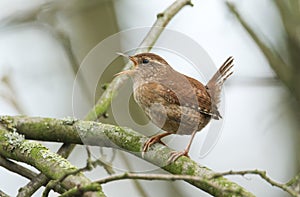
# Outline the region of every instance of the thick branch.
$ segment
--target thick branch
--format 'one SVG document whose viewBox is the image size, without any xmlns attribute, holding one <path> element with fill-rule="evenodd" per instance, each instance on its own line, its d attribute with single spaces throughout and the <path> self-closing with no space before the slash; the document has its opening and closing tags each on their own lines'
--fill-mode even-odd
<svg viewBox="0 0 300 197">
<path fill-rule="evenodd" d="M 29 141 L 24 139 L 24 136 L 17 133 L 15 131 L 12 127 L 8 127 L 8 129 L 4 129 L 1 125 L 0 127 L 0 154 L 7 158 L 14 159 L 14 160 L 24 162 L 33 166 L 45 174 L 48 178 L 53 179 L 59 179 L 63 175 L 77 170 L 77 168 L 71 164 L 65 159 L 58 155 L 50 151 L 45 147 L 38 143 Z M 84 175 L 80 173 L 75 176 L 70 176 L 63 181 L 62 184 L 64 188 L 69 189 L 77 186 L 78 184 L 83 185 L 87 185 L 91 183 Z M 98 192 L 98 196 L 104 196 L 102 192 Z M 7 131 L 12 130 L 12 132 Z"/>
<path fill-rule="evenodd" d="M 83 140 L 86 145 L 93 145 L 105 147 L 115 147 L 135 155 L 141 158 L 141 154 L 142 146 L 148 138 L 130 129 L 107 124 L 85 121 L 78 121 L 62 120 L 46 118 L 31 118 L 23 116 L 14 117 L 6 116 L 1 118 L 1 123 L 8 128 L 15 129 L 30 139 L 52 141 L 70 143 L 83 144 Z M 190 180 L 187 182 L 215 196 L 231 196 L 233 192 L 238 196 L 253 196 L 253 195 L 240 186 L 222 177 L 211 179 L 211 177 L 216 173 L 205 167 L 200 167 L 197 163 L 186 157 L 181 157 L 175 162 L 168 165 L 168 159 L 170 154 L 173 150 L 160 144 L 154 144 L 151 148 L 145 155 L 144 159 L 160 167 L 173 174 L 184 175 L 198 176 L 200 180 Z"/>
<path fill-rule="evenodd" d="M 36 175 L 31 181 L 27 183 L 24 187 L 20 188 L 17 197 L 33 196 L 31 195 L 38 190 L 41 186 L 46 186 L 47 184 L 51 179 L 50 179 L 45 175 L 43 173 L 39 173 L 41 174 Z M 57 153 L 58 154 L 65 158 L 66 158 L 65 154 L 69 154 L 69 150 L 70 144 L 66 144 L 62 146 Z M 65 192 L 65 189 L 60 185 L 62 184 L 58 184 L 52 189 L 56 192 L 61 193 Z"/>
</svg>

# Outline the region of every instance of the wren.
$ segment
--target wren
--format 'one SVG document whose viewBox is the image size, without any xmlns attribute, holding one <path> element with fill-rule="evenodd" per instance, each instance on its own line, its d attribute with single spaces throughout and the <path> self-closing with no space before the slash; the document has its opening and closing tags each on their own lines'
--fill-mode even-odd
<svg viewBox="0 0 300 197">
<path fill-rule="evenodd" d="M 177 152 L 177 151 L 172 152 L 169 161 L 174 162 L 181 156 L 187 156 L 191 145 L 196 133 L 205 127 L 211 119 L 218 119 L 222 118 L 218 110 L 218 105 L 220 101 L 222 87 L 226 79 L 233 73 L 231 69 L 233 66 L 233 57 L 229 57 L 219 69 L 212 77 L 206 85 L 204 85 L 195 79 L 180 73 L 175 70 L 161 57 L 152 53 L 142 53 L 132 56 L 128 56 L 121 53 L 117 53 L 128 58 L 135 64 L 133 69 L 120 72 L 118 75 L 128 74 L 133 80 L 133 90 L 134 98 L 137 103 L 144 111 L 151 121 L 157 126 L 167 132 L 159 134 L 153 136 L 146 141 L 143 147 L 142 154 L 146 152 L 150 146 L 157 142 L 164 144 L 160 139 L 171 134 L 190 135 L 192 136 L 185 150 Z"/>
</svg>

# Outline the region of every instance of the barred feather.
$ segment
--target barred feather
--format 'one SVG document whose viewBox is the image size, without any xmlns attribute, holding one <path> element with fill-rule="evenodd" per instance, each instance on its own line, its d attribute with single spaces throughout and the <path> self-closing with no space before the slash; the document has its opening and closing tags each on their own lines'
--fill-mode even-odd
<svg viewBox="0 0 300 197">
<path fill-rule="evenodd" d="M 233 71 L 231 71 L 231 67 L 232 68 L 234 64 L 233 63 L 234 60 L 232 56 L 230 56 L 223 64 L 206 85 L 207 90 L 211 98 L 213 107 L 214 109 L 212 110 L 217 110 L 217 107 L 220 102 L 220 98 L 222 87 L 227 78 L 232 75 Z M 219 115 L 220 117 L 221 119 L 221 115 Z"/>
</svg>

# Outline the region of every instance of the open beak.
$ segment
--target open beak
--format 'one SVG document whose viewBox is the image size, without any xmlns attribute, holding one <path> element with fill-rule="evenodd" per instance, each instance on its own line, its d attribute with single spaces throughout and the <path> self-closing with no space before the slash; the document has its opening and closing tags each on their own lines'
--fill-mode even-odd
<svg viewBox="0 0 300 197">
<path fill-rule="evenodd" d="M 115 74 L 114 76 L 117 77 L 115 76 L 125 75 L 129 75 L 133 73 L 135 71 L 133 70 L 124 70 L 126 71 L 122 71 L 120 72 Z"/>
<path fill-rule="evenodd" d="M 117 54 L 127 58 L 133 62 L 134 64 L 134 68 L 135 68 L 137 67 L 138 63 L 136 59 L 132 56 L 127 55 L 119 52 L 117 52 Z M 114 75 L 115 76 L 125 75 L 129 75 L 133 73 L 134 71 L 134 69 L 132 70 L 128 70 L 122 71 Z"/>
<path fill-rule="evenodd" d="M 117 54 L 127 58 L 133 62 L 134 63 L 134 67 L 137 67 L 138 63 L 135 57 L 134 56 L 130 56 L 119 52 L 117 52 Z"/>
</svg>

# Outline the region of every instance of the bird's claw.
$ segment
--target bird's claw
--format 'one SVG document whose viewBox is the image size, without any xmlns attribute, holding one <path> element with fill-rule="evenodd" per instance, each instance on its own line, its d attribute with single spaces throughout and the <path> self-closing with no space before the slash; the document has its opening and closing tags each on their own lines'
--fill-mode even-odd
<svg viewBox="0 0 300 197">
<path fill-rule="evenodd" d="M 167 162 L 169 164 L 175 162 L 179 157 L 184 156 L 188 157 L 189 159 L 188 151 L 186 150 L 182 151 L 172 151 L 169 158 Z"/>
<path fill-rule="evenodd" d="M 157 142 L 161 144 L 166 146 L 166 144 L 162 142 L 160 137 L 156 136 L 153 136 L 150 138 L 144 143 L 142 151 L 142 158 L 144 158 L 145 153 L 149 148 L 151 146 L 155 143 L 157 143 Z"/>
</svg>

